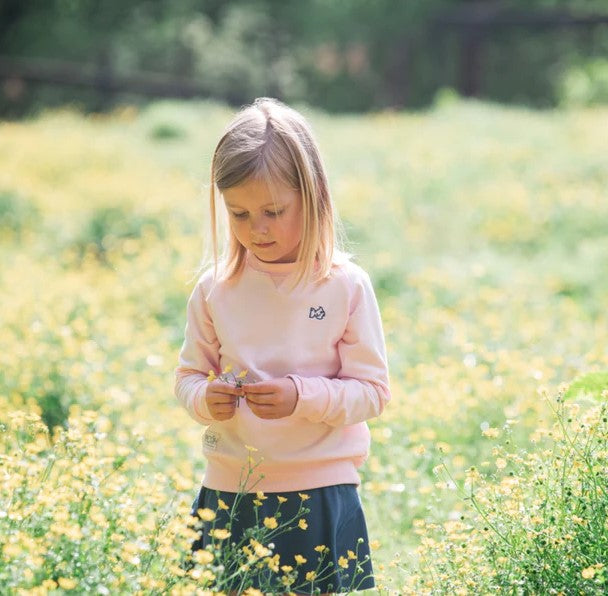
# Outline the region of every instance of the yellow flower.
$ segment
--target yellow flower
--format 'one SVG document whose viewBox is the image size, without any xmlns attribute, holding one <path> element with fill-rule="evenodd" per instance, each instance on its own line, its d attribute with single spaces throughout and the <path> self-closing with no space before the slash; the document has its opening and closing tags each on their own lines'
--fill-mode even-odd
<svg viewBox="0 0 608 596">
<path fill-rule="evenodd" d="M 218 507 L 223 510 L 228 510 L 229 508 L 229 507 L 222 499 L 218 499 Z"/>
<path fill-rule="evenodd" d="M 345 557 L 341 556 L 340 556 L 338 561 L 338 565 L 343 568 L 345 569 L 348 568 L 348 561 Z"/>
<path fill-rule="evenodd" d="M 496 467 L 499 469 L 503 469 L 505 468 L 507 464 L 506 460 L 502 458 L 498 458 L 496 461 Z"/>
<path fill-rule="evenodd" d="M 305 577 L 306 581 L 313 582 L 316 577 L 316 572 L 314 571 L 311 571 L 307 572 Z"/>
<path fill-rule="evenodd" d="M 216 518 L 216 513 L 210 509 L 208 508 L 198 508 L 197 512 L 200 518 L 204 521 L 212 521 Z"/>
<path fill-rule="evenodd" d="M 192 555 L 195 562 L 201 565 L 205 565 L 210 563 L 214 560 L 214 554 L 206 550 L 198 550 Z"/>
<path fill-rule="evenodd" d="M 254 498 L 253 503 L 256 507 L 262 506 L 262 501 L 258 500 L 259 499 L 255 499 Z"/>
<path fill-rule="evenodd" d="M 351 559 L 355 559 L 357 558 L 355 554 L 352 550 L 348 550 L 347 553 L 348 558 Z"/>
<path fill-rule="evenodd" d="M 266 517 L 264 520 L 264 524 L 267 528 L 272 529 L 273 529 L 277 528 L 278 524 L 277 520 L 273 517 Z"/>
<path fill-rule="evenodd" d="M 584 579 L 589 579 L 593 578 L 596 572 L 596 571 L 594 567 L 589 567 L 582 570 L 581 574 Z"/>
<path fill-rule="evenodd" d="M 62 577 L 57 580 L 60 587 L 64 589 L 69 590 L 74 588 L 77 586 L 77 582 L 73 579 L 69 578 L 64 578 Z"/>
<path fill-rule="evenodd" d="M 213 370 L 209 370 L 208 377 L 207 375 L 207 380 L 210 382 L 214 381 L 216 378 L 215 372 Z"/>
<path fill-rule="evenodd" d="M 376 550 L 380 548 L 380 544 L 379 540 L 374 540 L 369 543 L 369 545 L 372 550 Z"/>
<path fill-rule="evenodd" d="M 324 552 L 327 548 L 325 545 L 319 545 L 315 547 L 314 546 L 314 550 L 320 553 Z"/>
<path fill-rule="evenodd" d="M 283 565 L 282 567 L 281 565 L 281 570 L 285 573 L 287 573 L 293 570 L 293 567 L 289 565 Z"/>
<path fill-rule="evenodd" d="M 258 450 L 258 449 L 252 446 L 246 445 L 245 444 L 245 448 L 251 452 L 259 451 Z"/>
<path fill-rule="evenodd" d="M 214 529 L 209 532 L 210 536 L 217 539 L 222 540 L 226 539 L 232 534 L 227 530 L 225 528 L 221 529 L 217 528 L 219 529 Z"/>
<path fill-rule="evenodd" d="M 243 593 L 244 596 L 264 596 L 264 593 L 257 589 L 252 587 L 246 589 Z"/>
<path fill-rule="evenodd" d="M 311 497 L 307 494 L 303 493 L 298 493 L 303 502 L 309 499 Z"/>
<path fill-rule="evenodd" d="M 234 367 L 230 364 L 228 364 L 224 369 L 222 372 L 223 374 L 227 374 L 231 372 L 233 368 Z"/>
<path fill-rule="evenodd" d="M 243 369 L 237 376 L 237 378 L 241 379 L 246 377 L 248 373 L 248 371 L 247 369 Z"/>
<path fill-rule="evenodd" d="M 265 496 L 263 491 L 257 491 L 256 495 L 258 499 L 263 500 L 267 499 L 267 497 Z"/>
<path fill-rule="evenodd" d="M 308 527 L 308 525 L 305 519 L 300 519 L 298 523 L 298 526 L 301 528 L 299 529 L 306 530 Z"/>
<path fill-rule="evenodd" d="M 270 569 L 276 573 L 279 571 L 279 562 L 280 556 L 279 554 L 275 554 L 274 556 L 265 558 L 265 561 Z"/>
<path fill-rule="evenodd" d="M 283 503 L 287 502 L 287 498 L 286 498 L 282 496 L 278 495 L 277 498 L 279 502 L 279 503 Z"/>
<path fill-rule="evenodd" d="M 295 560 L 297 565 L 299 565 L 303 564 L 307 562 L 307 559 L 301 555 L 300 554 L 296 554 L 294 557 Z"/>
<path fill-rule="evenodd" d="M 498 428 L 490 427 L 483 430 L 482 433 L 483 436 L 491 438 L 495 438 L 499 436 L 499 432 Z"/>
</svg>

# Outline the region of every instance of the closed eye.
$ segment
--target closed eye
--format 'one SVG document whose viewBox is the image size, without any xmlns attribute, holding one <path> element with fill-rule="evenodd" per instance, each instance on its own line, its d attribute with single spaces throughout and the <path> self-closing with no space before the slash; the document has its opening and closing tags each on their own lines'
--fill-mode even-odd
<svg viewBox="0 0 608 596">
<path fill-rule="evenodd" d="M 272 217 L 277 217 L 281 215 L 284 211 L 284 209 L 277 211 L 267 211 L 265 212 L 267 216 Z"/>
<path fill-rule="evenodd" d="M 238 219 L 242 219 L 246 218 L 248 214 L 247 212 L 243 212 L 237 213 L 235 212 L 231 212 L 232 216 Z"/>
</svg>

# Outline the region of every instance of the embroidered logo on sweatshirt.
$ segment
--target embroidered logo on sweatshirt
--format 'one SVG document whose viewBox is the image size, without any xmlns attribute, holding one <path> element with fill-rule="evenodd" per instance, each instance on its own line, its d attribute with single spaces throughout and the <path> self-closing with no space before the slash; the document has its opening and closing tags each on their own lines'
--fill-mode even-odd
<svg viewBox="0 0 608 596">
<path fill-rule="evenodd" d="M 316 308 L 310 306 L 309 317 L 310 319 L 314 319 L 321 320 L 325 317 L 326 314 L 322 306 L 320 306 Z"/>
<path fill-rule="evenodd" d="M 210 450 L 216 450 L 220 438 L 220 434 L 210 429 L 207 429 L 203 436 L 203 448 L 206 448 Z"/>
</svg>

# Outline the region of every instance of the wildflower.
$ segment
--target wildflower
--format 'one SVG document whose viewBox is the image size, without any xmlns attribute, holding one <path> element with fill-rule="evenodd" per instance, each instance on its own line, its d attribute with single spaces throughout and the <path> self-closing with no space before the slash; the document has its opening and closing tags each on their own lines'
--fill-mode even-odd
<svg viewBox="0 0 608 596">
<path fill-rule="evenodd" d="M 264 520 L 264 524 L 267 528 L 272 529 L 273 529 L 277 528 L 278 524 L 276 518 L 272 517 L 266 517 Z"/>
<path fill-rule="evenodd" d="M 277 498 L 280 504 L 287 502 L 287 498 L 286 498 L 282 496 L 278 495 Z"/>
<path fill-rule="evenodd" d="M 197 513 L 202 520 L 205 521 L 212 521 L 215 519 L 216 515 L 214 511 L 208 508 L 198 508 Z"/>
<path fill-rule="evenodd" d="M 231 534 L 229 531 L 224 528 L 220 529 L 220 528 L 216 529 L 212 529 L 209 533 L 211 537 L 221 540 L 227 539 Z"/>
<path fill-rule="evenodd" d="M 351 559 L 355 559 L 357 558 L 355 554 L 352 550 L 348 550 L 347 553 L 348 558 Z"/>
<path fill-rule="evenodd" d="M 369 545 L 372 550 L 376 550 L 379 549 L 381 543 L 377 539 L 370 542 Z"/>
<path fill-rule="evenodd" d="M 307 559 L 301 555 L 300 554 L 296 554 L 294 557 L 295 560 L 297 565 L 299 565 L 303 564 L 307 562 Z"/>
<path fill-rule="evenodd" d="M 264 596 L 264 593 L 257 589 L 252 587 L 246 589 L 243 593 L 244 596 Z"/>
<path fill-rule="evenodd" d="M 345 569 L 348 568 L 348 561 L 344 556 L 340 556 L 338 560 L 338 565 L 343 568 Z"/>
<path fill-rule="evenodd" d="M 310 571 L 308 572 L 307 572 L 305 577 L 306 581 L 313 582 L 317 575 L 315 571 Z"/>
<path fill-rule="evenodd" d="M 307 494 L 303 493 L 298 493 L 303 502 L 309 499 L 311 497 Z"/>
<path fill-rule="evenodd" d="M 258 451 L 258 449 L 252 446 L 246 445 L 245 444 L 245 448 L 249 451 L 251 452 Z"/>
<path fill-rule="evenodd" d="M 238 379 L 242 379 L 246 377 L 248 373 L 248 371 L 247 369 L 243 369 L 236 377 Z"/>
<path fill-rule="evenodd" d="M 228 510 L 229 508 L 229 507 L 220 497 L 218 500 L 218 507 L 223 510 Z"/>
<path fill-rule="evenodd" d="M 267 556 L 272 552 L 256 540 L 252 538 L 250 540 L 250 544 L 253 546 L 255 553 L 258 557 L 263 557 Z"/>
<path fill-rule="evenodd" d="M 207 381 L 211 382 L 215 380 L 217 378 L 214 371 L 213 370 L 209 370 L 207 378 Z"/>
<path fill-rule="evenodd" d="M 234 367 L 230 364 L 228 364 L 224 369 L 222 372 L 222 374 L 227 374 L 231 372 L 233 368 Z"/>
<path fill-rule="evenodd" d="M 284 573 L 288 573 L 293 570 L 293 567 L 289 565 L 283 565 L 282 567 L 281 565 L 281 569 Z"/>
<path fill-rule="evenodd" d="M 308 525 L 305 519 L 300 519 L 298 523 L 299 528 L 303 530 L 306 530 L 308 527 Z"/>
<path fill-rule="evenodd" d="M 502 458 L 498 458 L 496 461 L 496 467 L 499 469 L 503 469 L 505 468 L 507 464 L 506 460 Z"/>
<path fill-rule="evenodd" d="M 488 427 L 490 428 L 487 428 L 482 431 L 482 435 L 489 438 L 495 438 L 499 436 L 499 431 L 498 429 L 493 427 Z"/>
<path fill-rule="evenodd" d="M 77 586 L 77 582 L 73 579 L 69 578 L 64 578 L 62 577 L 57 580 L 60 587 L 66 590 L 69 590 L 74 588 Z"/>
<path fill-rule="evenodd" d="M 320 553 L 324 552 L 326 550 L 330 550 L 324 545 L 319 545 L 315 547 L 314 546 L 314 550 Z"/>
<path fill-rule="evenodd" d="M 268 556 L 265 560 L 265 561 L 269 569 L 270 569 L 276 573 L 279 571 L 279 562 L 280 556 L 281 555 L 277 554 L 269 558 Z"/>
<path fill-rule="evenodd" d="M 257 491 L 256 495 L 258 499 L 263 500 L 267 499 L 267 497 L 265 496 L 263 491 Z"/>
<path fill-rule="evenodd" d="M 195 562 L 201 565 L 205 565 L 210 563 L 214 560 L 214 554 L 207 550 L 197 550 L 193 555 Z"/>
<path fill-rule="evenodd" d="M 596 572 L 595 567 L 594 569 L 593 565 L 582 570 L 581 574 L 584 579 L 592 579 L 594 576 Z"/>
</svg>

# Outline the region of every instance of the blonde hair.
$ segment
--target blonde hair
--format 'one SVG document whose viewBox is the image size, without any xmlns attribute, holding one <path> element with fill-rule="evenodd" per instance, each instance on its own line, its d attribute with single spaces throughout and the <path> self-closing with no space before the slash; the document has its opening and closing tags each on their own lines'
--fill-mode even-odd
<svg viewBox="0 0 608 596">
<path fill-rule="evenodd" d="M 302 234 L 297 257 L 298 264 L 294 286 L 304 280 L 320 281 L 328 276 L 336 254 L 347 256 L 336 246 L 340 240 L 335 230 L 339 227 L 330 196 L 327 178 L 311 128 L 300 113 L 273 98 L 261 97 L 242 109 L 228 126 L 216 147 L 212 158 L 210 192 L 210 216 L 212 251 L 216 278 L 218 262 L 222 262 L 222 278 L 228 280 L 236 278 L 243 271 L 247 251 L 230 229 L 221 260 L 218 257 L 217 196 L 225 190 L 252 180 L 265 181 L 271 189 L 276 183 L 298 191 L 302 202 Z"/>
</svg>

